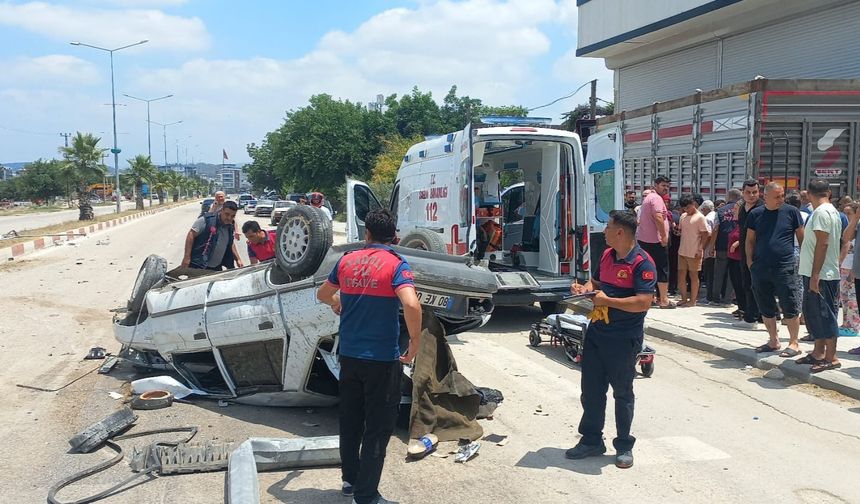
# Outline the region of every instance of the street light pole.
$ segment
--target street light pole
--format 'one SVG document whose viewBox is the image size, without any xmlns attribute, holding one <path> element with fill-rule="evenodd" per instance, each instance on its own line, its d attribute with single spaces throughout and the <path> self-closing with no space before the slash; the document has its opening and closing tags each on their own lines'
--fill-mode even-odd
<svg viewBox="0 0 860 504">
<path fill-rule="evenodd" d="M 165 169 L 168 167 L 167 148 L 167 139 L 166 135 L 167 127 L 170 126 L 182 123 L 184 121 L 180 120 L 170 123 L 164 124 L 154 121 L 152 123 L 163 127 L 164 156 Z"/>
<path fill-rule="evenodd" d="M 113 53 L 117 51 L 146 43 L 147 39 L 141 41 L 114 49 L 105 48 L 79 42 L 71 42 L 71 45 L 88 47 L 99 50 L 104 51 L 109 53 L 110 57 L 111 85 L 112 103 L 113 141 L 113 147 L 111 150 L 114 156 L 114 163 L 116 182 L 116 190 L 117 204 L 116 209 L 117 213 L 121 213 L 121 204 L 122 200 L 120 188 L 120 179 L 118 165 L 118 156 L 121 151 L 118 147 L 117 142 L 116 113 L 115 88 Z"/>
<path fill-rule="evenodd" d="M 150 102 L 166 99 L 175 96 L 172 94 L 150 99 L 139 98 L 128 94 L 124 94 L 126 97 L 140 101 L 141 101 L 146 103 L 147 119 L 147 130 L 148 150 L 148 154 L 150 158 L 150 162 L 152 160 L 151 143 L 151 131 L 150 108 Z"/>
</svg>

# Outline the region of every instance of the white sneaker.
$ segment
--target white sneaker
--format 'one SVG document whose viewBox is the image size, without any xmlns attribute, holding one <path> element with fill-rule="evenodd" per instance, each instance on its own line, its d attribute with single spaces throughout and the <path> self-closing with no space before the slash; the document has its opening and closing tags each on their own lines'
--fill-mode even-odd
<svg viewBox="0 0 860 504">
<path fill-rule="evenodd" d="M 739 320 L 732 323 L 734 327 L 746 329 L 751 330 L 759 330 L 761 325 L 757 322 L 747 322 L 743 320 Z"/>
</svg>

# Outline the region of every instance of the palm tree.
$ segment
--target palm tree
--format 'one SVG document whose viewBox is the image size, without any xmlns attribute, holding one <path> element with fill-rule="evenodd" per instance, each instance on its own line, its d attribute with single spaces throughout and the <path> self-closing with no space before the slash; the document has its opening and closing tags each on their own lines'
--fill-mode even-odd
<svg viewBox="0 0 860 504">
<path fill-rule="evenodd" d="M 127 160 L 129 164 L 128 174 L 133 180 L 135 191 L 135 197 L 136 209 L 140 210 L 144 210 L 143 193 L 143 182 L 146 181 L 152 185 L 151 179 L 154 173 L 157 169 L 151 161 L 150 157 L 141 154 L 132 159 Z"/>
<path fill-rule="evenodd" d="M 150 191 L 158 195 L 159 199 L 159 206 L 164 204 L 166 191 L 170 188 L 170 172 L 158 170 L 151 175 L 150 186 Z"/>
<path fill-rule="evenodd" d="M 98 148 L 100 138 L 88 133 L 77 132 L 72 139 L 70 147 L 60 147 L 60 152 L 64 158 L 64 173 L 73 184 L 77 191 L 79 211 L 79 220 L 94 220 L 94 212 L 89 200 L 90 195 L 87 186 L 94 181 L 100 181 L 106 173 L 106 168 L 102 163 L 102 155 L 107 149 Z"/>
<path fill-rule="evenodd" d="M 185 177 L 180 172 L 172 171 L 167 173 L 168 177 L 168 184 L 171 191 L 172 197 L 172 202 L 177 202 L 180 189 L 185 185 Z"/>
</svg>

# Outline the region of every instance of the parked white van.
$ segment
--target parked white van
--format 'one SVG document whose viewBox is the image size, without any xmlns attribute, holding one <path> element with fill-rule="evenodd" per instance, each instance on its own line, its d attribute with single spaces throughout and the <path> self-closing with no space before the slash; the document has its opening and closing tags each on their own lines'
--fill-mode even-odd
<svg viewBox="0 0 860 504">
<path fill-rule="evenodd" d="M 467 126 L 464 130 L 428 139 L 411 147 L 402 161 L 388 207 L 397 215 L 399 245 L 455 255 L 470 255 L 486 264 L 496 275 L 499 288 L 493 299 L 496 305 L 530 305 L 538 301 L 546 314 L 564 311 L 559 302 L 568 293 L 573 279 L 586 280 L 589 272 L 589 255 L 585 189 L 586 180 L 580 140 L 575 133 L 547 126 L 549 119 L 492 117 Z M 364 238 L 364 218 L 367 212 L 382 205 L 367 185 L 356 180 L 347 180 L 347 241 L 358 241 Z"/>
</svg>

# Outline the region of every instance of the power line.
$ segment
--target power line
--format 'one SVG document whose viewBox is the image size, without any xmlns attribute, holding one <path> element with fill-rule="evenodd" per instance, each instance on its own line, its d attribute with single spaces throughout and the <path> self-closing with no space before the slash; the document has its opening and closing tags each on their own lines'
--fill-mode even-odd
<svg viewBox="0 0 860 504">
<path fill-rule="evenodd" d="M 578 92 L 593 81 L 589 80 L 584 83 L 571 93 L 565 96 L 558 98 L 547 104 L 527 109 L 529 112 L 550 106 L 561 101 L 573 97 Z"/>
<path fill-rule="evenodd" d="M 19 133 L 35 135 L 53 136 L 57 134 L 53 132 L 39 132 L 22 129 L 16 128 L 12 128 L 0 125 L 0 129 Z"/>
</svg>

